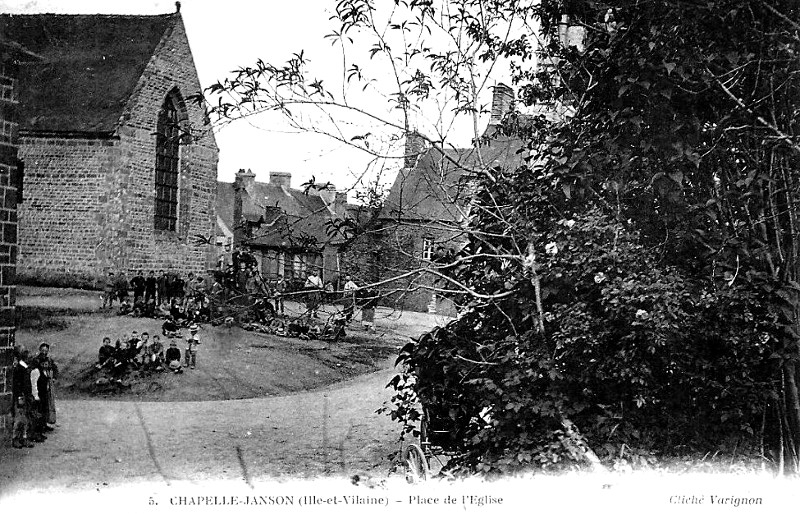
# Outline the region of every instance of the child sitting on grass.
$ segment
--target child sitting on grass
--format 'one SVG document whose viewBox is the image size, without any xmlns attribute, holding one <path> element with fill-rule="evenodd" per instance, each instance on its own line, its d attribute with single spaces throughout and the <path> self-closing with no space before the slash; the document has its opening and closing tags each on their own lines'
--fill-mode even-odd
<svg viewBox="0 0 800 514">
<path fill-rule="evenodd" d="M 98 355 L 98 360 L 94 367 L 99 370 L 108 366 L 112 365 L 115 352 L 114 346 L 112 346 L 110 337 L 103 337 L 103 343 L 99 350 Z"/>
<path fill-rule="evenodd" d="M 180 351 L 177 347 L 177 345 L 174 341 L 170 342 L 170 346 L 167 350 L 165 356 L 168 368 L 175 373 L 182 373 L 181 360 L 181 355 Z"/>
<path fill-rule="evenodd" d="M 163 346 L 158 335 L 153 335 L 153 341 L 150 347 L 151 365 L 152 369 L 156 371 L 164 371 L 165 359 Z"/>
</svg>

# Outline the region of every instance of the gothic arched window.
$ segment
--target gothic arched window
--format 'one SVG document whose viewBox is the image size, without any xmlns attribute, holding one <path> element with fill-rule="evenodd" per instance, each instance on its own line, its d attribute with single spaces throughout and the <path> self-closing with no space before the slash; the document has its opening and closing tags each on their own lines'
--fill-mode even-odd
<svg viewBox="0 0 800 514">
<path fill-rule="evenodd" d="M 165 100 L 159 114 L 157 125 L 155 179 L 155 199 L 154 226 L 156 230 L 175 231 L 177 223 L 179 186 L 178 182 L 180 131 L 178 109 L 173 98 L 169 95 Z"/>
</svg>

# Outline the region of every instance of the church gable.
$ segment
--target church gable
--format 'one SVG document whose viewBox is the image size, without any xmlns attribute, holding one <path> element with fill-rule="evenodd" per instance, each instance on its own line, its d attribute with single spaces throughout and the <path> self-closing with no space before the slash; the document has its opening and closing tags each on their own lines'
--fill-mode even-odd
<svg viewBox="0 0 800 514">
<path fill-rule="evenodd" d="M 79 16 L 63 15 L 0 16 L 0 26 L 16 27 L 13 37 L 28 41 L 48 58 L 48 67 L 29 69 L 28 77 L 40 76 L 40 91 L 31 93 L 23 110 L 21 158 L 25 163 L 25 199 L 20 208 L 20 276 L 27 281 L 89 286 L 112 270 L 166 269 L 182 273 L 203 271 L 214 264 L 214 248 L 194 245 L 193 236 L 213 236 L 216 222 L 215 201 L 218 150 L 201 105 L 186 99 L 201 89 L 182 19 L 178 13 L 158 16 Z"/>
</svg>

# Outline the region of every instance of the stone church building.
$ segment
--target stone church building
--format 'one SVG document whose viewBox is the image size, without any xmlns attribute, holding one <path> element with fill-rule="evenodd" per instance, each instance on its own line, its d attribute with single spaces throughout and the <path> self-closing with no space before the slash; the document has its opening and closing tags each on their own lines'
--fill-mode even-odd
<svg viewBox="0 0 800 514">
<path fill-rule="evenodd" d="M 20 64 L 35 61 L 39 58 L 20 45 L 5 39 L 0 32 L 0 436 L 10 431 L 12 350 L 15 344 L 16 267 L 17 257 L 17 187 L 19 179 L 18 160 L 18 131 L 17 116 L 19 91 L 17 81 L 17 77 Z"/>
<path fill-rule="evenodd" d="M 215 201 L 218 149 L 202 105 L 189 99 L 202 91 L 181 15 L 177 13 L 153 16 L 83 15 L 0 15 L 0 34 L 42 57 L 38 61 L 19 65 L 19 165 L 24 169 L 19 208 L 19 247 L 18 276 L 28 282 L 91 286 L 110 271 L 150 270 L 199 271 L 214 267 L 214 246 L 197 244 L 198 235 L 213 239 L 216 223 Z"/>
</svg>

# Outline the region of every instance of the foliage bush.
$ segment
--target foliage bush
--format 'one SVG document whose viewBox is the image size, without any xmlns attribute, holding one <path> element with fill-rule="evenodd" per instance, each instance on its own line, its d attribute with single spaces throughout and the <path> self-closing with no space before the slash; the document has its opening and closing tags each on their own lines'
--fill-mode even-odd
<svg viewBox="0 0 800 514">
<path fill-rule="evenodd" d="M 396 391 L 394 416 L 411 425 L 419 418 L 413 407 L 419 401 L 457 433 L 453 446 L 464 451 L 448 465 L 469 472 L 506 472 L 535 466 L 550 470 L 581 464 L 586 443 L 603 459 L 623 458 L 644 461 L 655 455 L 702 453 L 740 444 L 754 450 L 770 390 L 769 346 L 751 320 L 761 316 L 758 294 L 716 288 L 708 280 L 658 262 L 652 251 L 641 244 L 639 234 L 593 210 L 543 227 L 533 219 L 518 220 L 543 231 L 532 237 L 538 247 L 554 241 L 559 251 L 538 264 L 537 273 L 543 276 L 541 289 L 545 335 L 537 329 L 535 293 L 530 274 L 521 264 L 490 259 L 456 270 L 457 276 L 480 292 L 512 291 L 503 301 L 481 305 L 476 302 L 455 321 L 424 336 L 406 348 L 401 360 L 406 364 L 408 376 L 393 381 Z M 520 181 L 514 173 L 502 181 L 515 190 L 520 207 L 530 203 L 519 193 Z M 464 254 L 482 253 L 482 242 L 473 240 Z M 566 432 L 563 425 L 565 419 L 573 422 L 582 432 Z"/>
<path fill-rule="evenodd" d="M 526 102 L 562 107 L 570 115 L 554 123 L 543 116 L 508 118 L 504 131 L 527 141 L 533 157 L 522 167 L 474 174 L 477 193 L 470 227 L 471 239 L 450 273 L 469 291 L 469 306 L 456 321 L 423 336 L 400 354 L 408 372 L 394 381 L 392 415 L 411 427 L 421 406 L 437 413 L 432 417 L 453 428 L 458 456 L 447 465 L 462 472 L 506 472 L 529 468 L 560 469 L 586 462 L 585 443 L 603 459 L 646 461 L 669 455 L 765 450 L 768 457 L 797 470 L 797 426 L 798 293 L 795 215 L 797 147 L 789 91 L 797 91 L 797 36 L 791 31 L 793 7 L 784 1 L 772 9 L 741 0 L 687 5 L 669 2 L 628 5 L 582 1 L 543 4 L 539 13 L 551 69 L 518 72 Z M 591 25 L 585 51 L 559 44 L 556 34 L 565 13 Z"/>
</svg>

